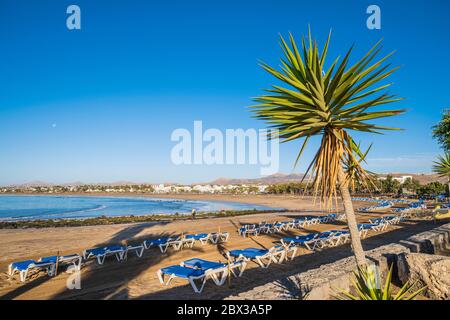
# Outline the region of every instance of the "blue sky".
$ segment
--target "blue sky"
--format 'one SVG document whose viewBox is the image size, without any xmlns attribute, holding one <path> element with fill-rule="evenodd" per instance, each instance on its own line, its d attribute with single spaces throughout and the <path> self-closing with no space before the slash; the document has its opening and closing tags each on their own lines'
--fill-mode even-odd
<svg viewBox="0 0 450 320">
<path fill-rule="evenodd" d="M 328 57 L 333 58 L 355 44 L 354 58 L 358 58 L 377 40 L 384 38 L 384 53 L 397 50 L 391 62 L 402 67 L 391 79 L 395 84 L 389 91 L 407 99 L 396 106 L 409 109 L 407 113 L 394 119 L 382 120 L 383 124 L 401 127 L 405 131 L 388 133 L 382 136 L 355 135 L 366 144 L 374 142 L 367 168 L 380 172 L 430 172 L 431 162 L 440 150 L 431 136 L 431 126 L 439 120 L 441 111 L 450 106 L 450 93 L 447 76 L 450 72 L 449 51 L 450 3 L 446 1 L 320 1 L 180 1 L 107 1 L 1 0 L 0 5 L 0 184 L 20 183 L 35 180 L 54 182 L 109 182 L 123 180 L 142 182 L 180 182 L 187 183 L 211 180 L 220 177 L 259 177 L 259 167 L 254 165 L 235 166 L 219 165 L 176 166 L 171 163 L 170 151 L 174 144 L 169 137 L 175 128 L 192 129 L 194 120 L 202 120 L 205 128 L 263 128 L 265 123 L 252 119 L 247 107 L 252 104 L 251 99 L 275 82 L 257 64 L 260 59 L 277 66 L 281 52 L 278 43 L 278 34 L 293 32 L 297 38 L 306 33 L 310 23 L 315 37 L 323 41 L 331 27 L 334 33 Z M 290 173 L 300 142 L 281 145 L 281 172 Z M 66 27 L 66 9 L 72 3 L 81 7 L 82 30 L 69 31 Z M 378 4 L 382 11 L 382 30 L 366 29 L 366 8 L 371 4 Z M 303 172 L 317 147 L 317 139 L 309 147 L 295 172 Z"/>
</svg>

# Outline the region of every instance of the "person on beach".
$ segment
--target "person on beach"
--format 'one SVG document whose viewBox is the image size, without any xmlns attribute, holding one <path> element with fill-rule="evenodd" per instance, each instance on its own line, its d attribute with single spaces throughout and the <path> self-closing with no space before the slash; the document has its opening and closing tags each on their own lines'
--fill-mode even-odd
<svg viewBox="0 0 450 320">
<path fill-rule="evenodd" d="M 192 219 L 195 219 L 196 213 L 196 209 L 194 209 L 196 208 L 192 209 Z"/>
</svg>

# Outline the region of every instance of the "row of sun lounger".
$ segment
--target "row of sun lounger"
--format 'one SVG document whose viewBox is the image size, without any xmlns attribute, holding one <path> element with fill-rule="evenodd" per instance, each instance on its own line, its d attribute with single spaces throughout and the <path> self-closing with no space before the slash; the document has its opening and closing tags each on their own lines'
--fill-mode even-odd
<svg viewBox="0 0 450 320">
<path fill-rule="evenodd" d="M 371 219 L 368 221 L 371 223 L 359 224 L 358 223 L 358 228 L 360 232 L 360 237 L 365 238 L 366 237 L 369 231 L 373 231 L 378 232 L 386 230 L 390 225 L 398 224 L 403 221 L 404 221 L 405 217 L 402 215 L 398 216 L 387 216 L 379 218 Z"/>
<path fill-rule="evenodd" d="M 348 242 L 350 238 L 349 232 L 345 230 L 331 230 L 326 232 L 316 233 L 311 233 L 307 235 L 303 235 L 294 237 L 290 237 L 282 238 L 281 242 L 284 246 L 301 245 L 305 246 L 309 250 L 314 251 L 318 249 L 322 249 L 326 247 L 333 247 Z"/>
<path fill-rule="evenodd" d="M 147 240 L 143 242 L 144 247 L 147 249 L 153 246 L 158 247 L 163 254 L 170 248 L 177 250 L 179 250 L 185 247 L 189 247 L 192 248 L 196 241 L 199 241 L 203 246 L 209 242 L 213 244 L 216 244 L 220 242 L 227 242 L 229 237 L 229 232 L 222 232 L 220 233 L 202 233 L 198 234 L 186 235 L 182 237 L 177 237 L 175 238 L 171 237 L 167 237 L 154 240 Z"/>
<path fill-rule="evenodd" d="M 247 224 L 240 228 L 238 231 L 239 234 L 244 237 L 249 236 L 257 236 L 263 233 L 275 233 L 295 228 L 303 228 L 307 226 L 324 223 L 328 223 L 337 220 L 344 219 L 345 215 L 330 214 L 325 216 L 306 216 L 289 221 L 278 222 L 272 223 L 262 222 L 258 224 Z"/>
<path fill-rule="evenodd" d="M 298 245 L 302 245 L 311 250 L 318 250 L 327 247 L 333 247 L 350 241 L 350 233 L 345 230 L 331 230 L 329 231 L 281 239 L 281 245 L 268 249 L 249 248 L 241 250 L 234 250 L 227 252 L 228 263 L 213 262 L 199 259 L 193 259 L 185 261 L 181 265 L 164 268 L 157 271 L 160 282 L 167 285 L 176 277 L 187 279 L 191 284 L 195 292 L 201 292 L 207 279 L 211 278 L 217 286 L 223 284 L 229 274 L 241 276 L 248 262 L 253 261 L 263 268 L 267 268 L 272 262 L 279 263 L 295 257 Z M 228 241 L 229 235 L 227 231 L 220 233 L 210 233 L 190 234 L 179 237 L 168 237 L 152 240 L 146 240 L 139 244 L 131 245 L 113 245 L 88 249 L 84 250 L 82 255 L 75 254 L 62 256 L 54 256 L 44 257 L 37 260 L 28 260 L 10 263 L 8 272 L 10 276 L 19 273 L 21 282 L 25 281 L 30 270 L 45 270 L 50 277 L 56 275 L 58 266 L 72 266 L 79 271 L 83 262 L 92 258 L 97 259 L 98 264 L 102 265 L 108 256 L 114 256 L 119 261 L 126 260 L 129 252 L 134 252 L 137 257 L 142 257 L 144 250 L 153 247 L 158 247 L 163 254 L 171 247 L 177 251 L 185 247 L 192 248 L 197 240 L 203 245 Z M 335 213 L 327 216 L 315 217 L 304 217 L 289 222 L 270 224 L 263 223 L 253 228 L 244 227 L 246 230 L 239 230 L 245 237 L 250 229 L 256 230 L 256 236 L 261 232 L 274 232 L 313 224 L 329 222 L 339 218 Z M 372 219 L 369 223 L 357 225 L 361 235 L 364 239 L 370 231 L 378 232 L 385 230 L 389 225 L 396 224 L 403 220 L 403 216 L 387 216 L 382 218 Z M 169 276 L 168 280 L 164 281 L 165 274 Z"/>
<path fill-rule="evenodd" d="M 327 247 L 333 247 L 350 242 L 350 233 L 346 230 L 332 230 L 324 232 L 311 234 L 294 237 L 281 238 L 281 245 L 275 246 L 269 249 L 249 248 L 244 249 L 232 250 L 226 253 L 228 263 L 214 262 L 196 258 L 191 259 L 183 262 L 179 265 L 175 265 L 163 268 L 157 271 L 157 275 L 159 280 L 162 285 L 169 285 L 173 279 L 178 278 L 184 279 L 188 281 L 196 293 L 201 293 L 208 279 L 211 279 L 216 285 L 220 286 L 224 284 L 227 278 L 232 275 L 236 277 L 240 277 L 244 271 L 249 262 L 253 261 L 263 268 L 268 268 L 271 263 L 281 263 L 286 260 L 293 260 L 297 251 L 297 246 L 304 246 L 309 250 L 313 251 Z M 366 237 L 369 231 L 381 231 L 391 224 L 397 223 L 401 220 L 395 216 L 372 219 L 371 223 L 357 225 L 362 237 Z"/>
<path fill-rule="evenodd" d="M 350 235 L 348 231 L 344 230 L 332 230 L 324 232 L 307 234 L 295 237 L 288 237 L 281 239 L 282 246 L 302 245 L 309 250 L 313 251 L 329 247 L 333 247 L 347 243 L 350 239 Z M 397 224 L 401 222 L 404 218 L 400 216 L 388 216 L 369 220 L 370 223 L 358 224 L 358 229 L 362 238 L 367 236 L 369 231 L 379 232 L 385 230 L 390 225 Z"/>
<path fill-rule="evenodd" d="M 370 212 L 380 210 L 392 208 L 393 204 L 391 201 L 382 201 L 384 202 L 379 202 L 379 204 L 372 206 L 360 208 L 359 207 L 358 211 L 363 212 Z"/>
<path fill-rule="evenodd" d="M 142 257 L 144 250 L 153 247 L 158 247 L 162 253 L 166 252 L 171 246 L 174 250 L 179 250 L 185 247 L 193 247 L 197 240 L 203 245 L 210 243 L 216 244 L 220 242 L 227 242 L 229 237 L 229 232 L 221 232 L 219 233 L 212 233 L 190 234 L 179 237 L 167 237 L 154 240 L 146 240 L 141 243 L 126 245 L 112 245 L 87 249 L 83 251 L 82 255 L 76 254 L 61 256 L 54 256 L 44 257 L 37 260 L 28 260 L 11 263 L 8 268 L 8 273 L 11 277 L 18 273 L 21 281 L 25 282 L 29 272 L 33 270 L 38 271 L 45 270 L 50 277 L 56 275 L 56 267 L 64 267 L 73 266 L 78 272 L 81 268 L 82 262 L 91 259 L 96 259 L 99 265 L 102 265 L 107 257 L 114 256 L 119 261 L 123 261 L 127 259 L 129 252 L 134 252 L 137 257 Z"/>
<path fill-rule="evenodd" d="M 208 279 L 211 279 L 216 285 L 220 286 L 224 284 L 227 278 L 231 276 L 240 277 L 243 273 L 248 263 L 253 261 L 263 268 L 267 268 L 272 263 L 281 263 L 286 260 L 294 258 L 297 250 L 296 246 L 276 246 L 269 249 L 248 248 L 239 250 L 234 250 L 227 252 L 228 263 L 216 262 L 195 258 L 184 261 L 179 265 L 175 265 L 163 268 L 157 271 L 157 277 L 162 285 L 169 285 L 173 279 L 178 278 L 184 279 L 188 281 L 196 293 L 201 293 Z"/>
<path fill-rule="evenodd" d="M 159 280 L 162 285 L 169 285 L 174 278 L 187 279 L 196 293 L 201 293 L 208 279 L 212 279 L 215 284 L 219 286 L 224 284 L 228 276 L 233 275 L 237 277 L 241 276 L 249 262 L 253 261 L 263 268 L 268 268 L 271 263 L 281 263 L 286 260 L 292 260 L 296 255 L 297 247 L 302 245 L 312 251 L 329 247 L 334 247 L 349 242 L 350 238 L 350 233 L 346 230 L 332 230 L 324 232 L 308 234 L 291 238 L 287 237 L 281 239 L 281 245 L 275 246 L 269 249 L 248 248 L 244 249 L 232 250 L 226 253 L 228 263 L 215 262 L 194 258 L 183 262 L 179 265 L 170 266 L 157 271 L 157 275 Z M 370 223 L 363 224 L 359 224 L 358 228 L 362 237 L 366 237 L 369 231 L 379 232 L 385 230 L 388 225 L 399 223 L 401 219 L 395 215 L 371 220 Z"/>
<path fill-rule="evenodd" d="M 403 199 L 394 199 L 389 201 L 393 202 L 391 203 L 398 204 L 409 204 L 413 202 L 411 200 Z"/>
</svg>

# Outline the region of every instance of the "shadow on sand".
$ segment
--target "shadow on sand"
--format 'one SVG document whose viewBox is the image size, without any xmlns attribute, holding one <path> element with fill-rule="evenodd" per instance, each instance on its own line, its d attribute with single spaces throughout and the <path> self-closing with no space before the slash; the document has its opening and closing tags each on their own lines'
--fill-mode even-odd
<svg viewBox="0 0 450 320">
<path fill-rule="evenodd" d="M 242 277 L 238 278 L 232 278 L 230 286 L 226 284 L 221 287 L 217 287 L 211 282 L 207 283 L 202 294 L 195 294 L 189 285 L 179 286 L 140 296 L 138 299 L 162 299 L 166 300 L 175 299 L 223 299 L 227 297 L 251 290 L 256 287 L 272 282 L 277 286 L 289 292 L 294 297 L 301 299 L 305 298 L 307 290 L 303 290 L 299 288 L 298 281 L 293 280 L 297 274 L 349 257 L 353 255 L 349 245 L 345 245 L 326 249 L 318 252 L 303 254 L 307 251 L 304 251 L 293 260 L 282 264 L 271 264 L 268 269 L 258 268 L 252 268 L 245 271 Z M 384 245 L 395 243 L 418 233 L 430 230 L 440 225 L 429 222 L 421 222 L 415 225 L 408 224 L 405 228 L 394 230 L 379 234 L 363 240 L 363 245 L 365 250 L 371 250 Z M 274 239 L 274 243 L 281 237 L 278 235 L 271 235 Z M 307 284 L 301 284 L 302 289 L 307 288 Z"/>
<path fill-rule="evenodd" d="M 294 260 L 283 264 L 272 264 L 268 269 L 258 268 L 247 269 L 241 278 L 232 278 L 231 285 L 226 284 L 221 287 L 217 287 L 209 280 L 202 294 L 195 294 L 189 284 L 165 289 L 136 297 L 129 296 L 128 284 L 151 267 L 156 265 L 178 252 L 170 250 L 163 255 L 158 249 L 145 250 L 142 258 L 137 258 L 131 251 L 127 261 L 117 262 L 114 257 L 110 257 L 102 266 L 97 265 L 93 259 L 84 265 L 82 282 L 83 290 L 72 290 L 66 289 L 54 295 L 51 299 L 205 299 L 221 299 L 247 291 L 270 282 L 274 282 L 279 286 L 290 292 L 295 297 L 301 299 L 305 295 L 295 286 L 295 282 L 288 278 L 302 272 L 317 268 L 324 264 L 328 264 L 352 255 L 349 244 L 312 253 L 302 250 Z M 440 225 L 432 222 L 416 221 L 416 224 L 406 223 L 402 228 L 375 235 L 363 241 L 364 249 L 370 250 L 383 245 L 394 243 L 418 233 L 433 229 Z M 171 233 L 146 233 L 145 237 L 137 237 L 142 231 L 148 231 L 157 224 L 141 223 L 131 225 L 114 234 L 108 241 L 96 244 L 96 246 L 129 243 L 140 243 L 145 239 L 153 239 L 175 235 Z M 30 290 L 43 284 L 52 279 L 46 276 L 35 278 L 0 297 L 0 299 L 13 299 Z M 299 234 L 290 231 L 274 234 L 266 234 L 277 242 L 283 237 Z M 222 244 L 218 244 L 214 247 L 221 256 L 226 257 L 226 247 Z M 258 241 L 258 237 L 249 237 L 258 247 L 265 248 L 263 244 Z M 196 252 L 204 252 L 203 248 L 195 247 L 191 249 L 184 249 L 192 251 L 192 258 Z M 308 228 L 300 231 L 311 232 L 319 232 Z M 240 224 L 230 220 L 237 229 Z M 334 225 L 343 225 L 340 221 Z M 208 244 L 208 251 L 213 248 Z M 238 237 L 236 233 L 231 237 Z"/>
</svg>

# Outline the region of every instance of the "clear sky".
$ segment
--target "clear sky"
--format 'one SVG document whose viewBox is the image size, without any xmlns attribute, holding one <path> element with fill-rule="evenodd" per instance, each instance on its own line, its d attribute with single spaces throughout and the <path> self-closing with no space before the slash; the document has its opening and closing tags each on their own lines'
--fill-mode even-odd
<svg viewBox="0 0 450 320">
<path fill-rule="evenodd" d="M 142 182 L 200 182 L 222 177 L 259 177 L 259 167 L 254 165 L 236 166 L 176 166 L 171 163 L 170 151 L 174 144 L 169 137 L 175 128 L 192 129 L 194 120 L 201 120 L 206 128 L 263 128 L 264 124 L 252 118 L 246 107 L 252 104 L 251 99 L 275 82 L 257 64 L 260 59 L 277 66 L 281 52 L 278 43 L 278 33 L 285 35 L 290 31 L 299 39 L 310 24 L 316 37 L 323 42 L 331 27 L 333 34 L 329 57 L 344 53 L 352 44 L 356 43 L 355 58 L 359 57 L 375 42 L 384 36 L 384 53 L 397 50 L 391 62 L 402 67 L 392 78 L 395 83 L 390 91 L 407 99 L 396 106 L 410 110 L 406 114 L 393 119 L 381 120 L 382 124 L 398 126 L 406 130 L 381 136 L 356 135 L 358 140 L 374 144 L 368 160 L 369 169 L 380 172 L 430 172 L 431 162 L 440 150 L 431 136 L 431 126 L 439 120 L 441 111 L 450 106 L 449 76 L 450 72 L 450 18 L 450 1 L 420 1 L 404 0 L 386 1 L 307 1 L 295 0 L 221 1 L 175 0 L 171 1 L 49 0 L 32 1 L 16 0 L 1 0 L 0 9 L 0 185 L 37 180 L 52 182 L 109 182 L 122 180 Z M 281 145 L 281 172 L 290 173 L 300 142 Z M 366 9 L 371 3 L 381 6 L 382 30 L 369 30 L 366 26 Z M 66 26 L 66 9 L 72 3 L 81 7 L 81 30 L 68 30 Z M 308 149 L 296 172 L 304 171 L 317 145 L 317 140 Z"/>
</svg>

